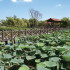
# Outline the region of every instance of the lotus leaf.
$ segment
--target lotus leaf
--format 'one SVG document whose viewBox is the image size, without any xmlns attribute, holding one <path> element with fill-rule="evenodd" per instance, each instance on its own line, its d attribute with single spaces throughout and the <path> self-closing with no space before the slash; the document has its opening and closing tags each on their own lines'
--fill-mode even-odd
<svg viewBox="0 0 70 70">
<path fill-rule="evenodd" d="M 44 65 L 48 67 L 53 67 L 57 66 L 57 63 L 55 62 L 50 61 L 46 61 L 42 64 L 46 64 Z"/>
<path fill-rule="evenodd" d="M 28 66 L 24 65 L 22 66 L 17 70 L 30 70 L 30 68 Z"/>
</svg>

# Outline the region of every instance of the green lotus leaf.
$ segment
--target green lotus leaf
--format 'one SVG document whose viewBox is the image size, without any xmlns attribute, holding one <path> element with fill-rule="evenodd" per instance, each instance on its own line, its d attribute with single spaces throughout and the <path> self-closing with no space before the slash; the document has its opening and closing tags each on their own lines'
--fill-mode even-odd
<svg viewBox="0 0 70 70">
<path fill-rule="evenodd" d="M 56 55 L 55 52 L 51 51 L 49 55 L 50 56 L 55 56 Z"/>
<path fill-rule="evenodd" d="M 2 56 L 2 52 L 0 50 L 0 58 L 4 57 Z"/>
<path fill-rule="evenodd" d="M 48 59 L 50 60 L 48 61 L 59 62 L 60 58 L 58 57 L 53 57 Z"/>
<path fill-rule="evenodd" d="M 37 66 L 37 70 L 40 68 L 45 68 L 45 64 L 44 66 L 43 62 L 40 63 L 35 66 Z"/>
<path fill-rule="evenodd" d="M 31 60 L 37 58 L 34 56 L 26 56 L 27 61 L 28 60 Z"/>
<path fill-rule="evenodd" d="M 17 59 L 15 58 L 10 61 L 12 63 L 24 63 L 24 60 L 22 59 Z"/>
<path fill-rule="evenodd" d="M 47 47 L 44 46 L 43 48 L 42 46 L 42 50 L 45 50 L 43 51 L 47 50 Z"/>
<path fill-rule="evenodd" d="M 63 55 L 64 60 L 66 61 L 70 61 L 70 56 L 67 55 Z"/>
<path fill-rule="evenodd" d="M 47 68 L 46 68 L 44 64 L 42 62 L 38 64 L 37 65 L 37 70 L 51 70 Z"/>
<path fill-rule="evenodd" d="M 29 48 L 31 49 L 35 49 L 36 47 L 32 45 L 30 45 Z"/>
<path fill-rule="evenodd" d="M 20 48 L 24 49 L 30 47 L 28 45 L 20 44 L 19 47 Z"/>
<path fill-rule="evenodd" d="M 40 50 L 36 50 L 36 53 L 34 54 L 41 54 L 41 51 Z"/>
<path fill-rule="evenodd" d="M 40 43 L 40 42 L 35 44 L 39 47 L 42 47 L 46 44 L 44 43 Z"/>
<path fill-rule="evenodd" d="M 0 45 L 4 45 L 6 43 L 4 42 L 0 42 Z"/>
<path fill-rule="evenodd" d="M 13 57 L 9 54 L 3 54 L 3 57 L 6 58 L 11 58 Z"/>
<path fill-rule="evenodd" d="M 0 52 L 0 56 L 2 54 L 1 50 Z"/>
<path fill-rule="evenodd" d="M 4 66 L 0 66 L 0 70 L 4 70 Z"/>
<path fill-rule="evenodd" d="M 15 49 L 17 50 L 23 50 L 19 47 L 17 48 Z"/>
<path fill-rule="evenodd" d="M 63 48 L 65 47 L 57 46 L 57 49 L 60 51 L 65 51 L 67 49 Z"/>
<path fill-rule="evenodd" d="M 70 52 L 67 52 L 67 54 L 65 54 L 61 57 L 63 57 L 65 61 L 70 61 Z"/>
<path fill-rule="evenodd" d="M 50 61 L 46 61 L 42 64 L 46 64 L 44 65 L 48 67 L 53 67 L 57 66 L 57 63 L 55 62 Z"/>
<path fill-rule="evenodd" d="M 46 54 L 41 54 L 41 58 L 45 58 L 49 56 Z"/>
<path fill-rule="evenodd" d="M 24 65 L 22 66 L 17 70 L 30 70 L 30 68 L 28 66 Z"/>
<path fill-rule="evenodd" d="M 70 46 L 70 42 L 66 42 L 66 44 Z"/>
<path fill-rule="evenodd" d="M 35 61 L 36 63 L 40 63 L 40 59 L 36 59 Z"/>
<path fill-rule="evenodd" d="M 29 41 L 25 41 L 28 43 L 26 44 L 31 44 L 32 46 L 33 43 Z"/>
<path fill-rule="evenodd" d="M 51 45 L 56 45 L 56 42 L 51 42 Z"/>
</svg>

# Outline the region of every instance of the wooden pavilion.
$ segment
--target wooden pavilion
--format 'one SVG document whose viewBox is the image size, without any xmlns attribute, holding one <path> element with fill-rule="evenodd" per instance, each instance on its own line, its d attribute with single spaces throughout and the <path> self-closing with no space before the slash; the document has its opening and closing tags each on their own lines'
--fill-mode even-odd
<svg viewBox="0 0 70 70">
<path fill-rule="evenodd" d="M 59 23 L 59 26 L 61 24 L 61 20 L 52 18 L 49 19 L 44 23 L 49 25 L 55 27 L 54 24 L 55 23 Z"/>
</svg>

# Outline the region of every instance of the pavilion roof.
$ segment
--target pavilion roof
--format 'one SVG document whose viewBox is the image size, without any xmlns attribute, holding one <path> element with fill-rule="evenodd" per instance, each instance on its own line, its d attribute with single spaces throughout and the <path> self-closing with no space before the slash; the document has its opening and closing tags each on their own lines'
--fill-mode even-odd
<svg viewBox="0 0 70 70">
<path fill-rule="evenodd" d="M 61 22 L 61 20 L 53 18 L 51 18 L 46 21 L 51 22 L 53 21 L 56 22 Z"/>
</svg>

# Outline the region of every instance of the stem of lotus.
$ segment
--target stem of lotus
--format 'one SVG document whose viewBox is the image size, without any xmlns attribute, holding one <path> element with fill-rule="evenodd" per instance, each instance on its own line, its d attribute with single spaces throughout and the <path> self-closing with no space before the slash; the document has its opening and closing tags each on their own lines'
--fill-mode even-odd
<svg viewBox="0 0 70 70">
<path fill-rule="evenodd" d="M 57 70 L 59 70 L 59 62 L 57 62 Z"/>
</svg>

